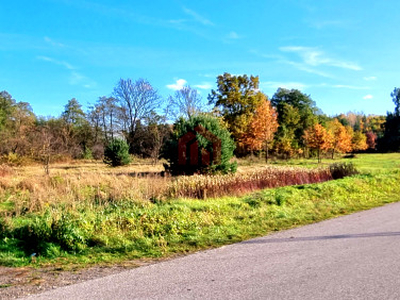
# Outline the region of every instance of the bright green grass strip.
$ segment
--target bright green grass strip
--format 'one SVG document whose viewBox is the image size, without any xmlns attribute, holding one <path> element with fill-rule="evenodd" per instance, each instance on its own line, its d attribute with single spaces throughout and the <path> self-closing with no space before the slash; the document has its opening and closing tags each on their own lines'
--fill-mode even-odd
<svg viewBox="0 0 400 300">
<path fill-rule="evenodd" d="M 334 160 L 330 159 L 322 159 L 321 164 L 318 164 L 316 159 L 294 159 L 286 161 L 280 160 L 273 162 L 274 164 L 279 165 L 293 165 L 307 167 L 311 168 L 313 167 L 317 167 L 318 165 L 327 166 L 333 163 L 342 162 L 352 162 L 360 172 L 365 173 L 380 173 L 382 172 L 400 170 L 400 153 L 386 153 L 384 154 L 356 154 L 354 158 L 335 158 Z"/>
<path fill-rule="evenodd" d="M 189 199 L 173 200 L 156 204 L 150 203 L 141 205 L 121 202 L 106 206 L 100 206 L 94 210 L 84 206 L 68 212 L 54 208 L 40 215 L 34 215 L 4 220 L 2 225 L 4 229 L 0 247 L 0 265 L 19 266 L 30 264 L 29 255 L 33 252 L 38 252 L 37 265 L 56 263 L 60 265 L 107 263 L 147 257 L 165 257 L 178 253 L 184 253 L 232 243 L 277 231 L 315 222 L 400 200 L 400 170 L 388 172 L 379 172 L 372 174 L 365 174 L 320 184 L 286 187 L 261 191 L 242 197 L 226 197 L 218 199 L 198 200 Z M 32 238 L 29 234 L 37 231 L 43 240 L 26 243 L 26 239 Z M 62 249 L 68 244 L 74 249 L 67 252 Z M 28 235 L 24 240 L 16 233 Z M 30 230 L 22 231 L 27 225 Z M 46 234 L 52 238 L 45 240 Z"/>
</svg>

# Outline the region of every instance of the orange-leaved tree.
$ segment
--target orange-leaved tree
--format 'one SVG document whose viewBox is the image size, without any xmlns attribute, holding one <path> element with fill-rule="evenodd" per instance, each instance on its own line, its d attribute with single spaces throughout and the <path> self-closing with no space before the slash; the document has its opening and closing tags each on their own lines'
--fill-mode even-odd
<svg viewBox="0 0 400 300">
<path fill-rule="evenodd" d="M 260 150 L 264 148 L 266 156 L 266 160 L 268 163 L 269 150 L 272 142 L 274 138 L 274 135 L 277 130 L 279 125 L 277 119 L 277 115 L 276 111 L 272 106 L 266 95 L 262 94 L 263 99 L 256 109 L 255 113 L 252 118 L 246 132 L 243 136 L 242 141 L 243 145 L 251 151 L 255 151 Z"/>
<path fill-rule="evenodd" d="M 339 122 L 339 120 L 335 118 L 335 119 L 327 124 L 328 126 L 328 130 L 331 134 L 332 138 L 332 148 L 331 146 L 332 154 L 332 159 L 333 159 L 336 151 L 342 153 L 347 153 L 352 151 L 352 132 L 349 132 L 349 130 Z"/>
<path fill-rule="evenodd" d="M 303 137 L 307 147 L 308 147 L 317 151 L 318 163 L 320 162 L 320 155 L 322 151 L 329 150 L 332 146 L 332 134 L 325 129 L 322 125 L 317 123 L 312 127 L 306 130 Z"/>
</svg>

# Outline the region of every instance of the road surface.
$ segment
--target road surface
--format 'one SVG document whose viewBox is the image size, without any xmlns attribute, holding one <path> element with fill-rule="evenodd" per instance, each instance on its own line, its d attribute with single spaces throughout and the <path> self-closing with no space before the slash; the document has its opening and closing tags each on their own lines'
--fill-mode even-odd
<svg viewBox="0 0 400 300">
<path fill-rule="evenodd" d="M 378 208 L 278 233 L 236 244 L 198 253 L 152 265 L 142 267 L 99 279 L 89 281 L 57 289 L 41 294 L 32 296 L 27 299 L 400 299 L 400 202 Z"/>
</svg>

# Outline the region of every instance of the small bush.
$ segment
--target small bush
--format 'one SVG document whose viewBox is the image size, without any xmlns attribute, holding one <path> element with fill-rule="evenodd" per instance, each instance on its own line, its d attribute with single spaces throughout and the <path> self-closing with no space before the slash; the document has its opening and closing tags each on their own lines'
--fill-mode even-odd
<svg viewBox="0 0 400 300">
<path fill-rule="evenodd" d="M 70 214 L 63 214 L 60 216 L 53 215 L 51 212 L 47 211 L 43 216 L 36 216 L 32 219 L 27 220 L 26 224 L 13 230 L 8 229 L 9 235 L 18 238 L 21 242 L 20 244 L 26 253 L 36 252 L 43 256 L 48 255 L 52 257 L 57 248 L 70 252 L 78 252 L 86 248 L 86 239 L 79 226 L 78 222 L 72 218 Z"/>
<path fill-rule="evenodd" d="M 104 160 L 103 160 L 105 163 L 114 167 L 126 165 L 130 163 L 129 146 L 124 140 L 120 139 L 113 139 L 106 147 L 104 151 Z"/>
<path fill-rule="evenodd" d="M 224 127 L 220 120 L 214 117 L 206 115 L 198 115 L 189 119 L 179 119 L 174 125 L 174 132 L 169 142 L 163 150 L 163 157 L 167 159 L 168 163 L 165 167 L 167 171 L 174 175 L 211 174 L 220 173 L 224 174 L 231 173 L 235 173 L 237 168 L 237 164 L 230 161 L 233 156 L 233 152 L 235 148 L 234 142 L 230 135 L 229 131 Z M 194 144 L 198 145 L 198 161 L 195 165 L 188 162 L 196 155 L 191 152 L 179 153 L 182 149 L 179 149 L 179 142 L 181 138 L 188 138 L 191 134 L 194 138 L 186 142 L 187 145 Z M 179 154 L 186 158 L 187 163 L 183 164 L 179 162 Z M 208 153 L 210 161 L 206 162 L 202 161 L 204 153 Z"/>
<path fill-rule="evenodd" d="M 355 167 L 353 163 L 336 163 L 331 165 L 330 166 L 330 170 L 333 179 L 340 179 L 349 176 L 355 175 L 359 173 L 357 169 Z"/>
</svg>

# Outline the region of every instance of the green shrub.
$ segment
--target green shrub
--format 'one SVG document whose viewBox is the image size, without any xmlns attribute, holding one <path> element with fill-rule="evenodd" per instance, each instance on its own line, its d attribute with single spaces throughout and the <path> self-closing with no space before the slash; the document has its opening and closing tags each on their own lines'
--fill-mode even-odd
<svg viewBox="0 0 400 300">
<path fill-rule="evenodd" d="M 114 167 L 126 165 L 130 163 L 129 146 L 124 140 L 115 138 L 105 147 L 104 154 L 104 160 L 103 160 L 105 163 Z"/>
<path fill-rule="evenodd" d="M 229 162 L 233 156 L 235 145 L 228 130 L 224 127 L 219 119 L 208 115 L 198 115 L 189 119 L 179 119 L 174 125 L 174 131 L 171 139 L 163 151 L 163 155 L 169 163 L 165 165 L 166 170 L 170 172 L 174 175 L 181 174 L 191 175 L 192 174 L 223 173 L 223 174 L 236 172 L 237 164 Z M 188 164 L 179 164 L 179 139 L 186 136 L 191 133 L 195 135 L 195 140 L 198 144 L 199 154 L 199 163 L 195 165 Z M 202 157 L 201 151 L 208 152 L 211 158 L 219 155 L 219 159 L 211 159 L 211 164 L 206 164 L 201 161 Z M 220 141 L 217 151 L 214 153 L 213 144 L 215 147 L 216 140 Z M 215 141 L 210 140 L 210 135 Z M 187 157 L 188 161 L 191 158 Z"/>
<path fill-rule="evenodd" d="M 27 219 L 25 224 L 16 228 L 9 233 L 10 237 L 14 237 L 20 240 L 20 245 L 26 253 L 38 253 L 43 256 L 52 256 L 57 253 L 60 249 L 70 252 L 78 252 L 86 248 L 87 244 L 85 236 L 80 228 L 79 223 L 69 214 L 63 214 L 59 216 L 53 214 L 47 210 L 43 216 L 36 216 L 31 219 Z"/>
<path fill-rule="evenodd" d="M 349 176 L 355 175 L 359 173 L 357 169 L 355 167 L 353 163 L 336 163 L 330 165 L 330 171 L 333 179 L 340 179 Z"/>
</svg>

